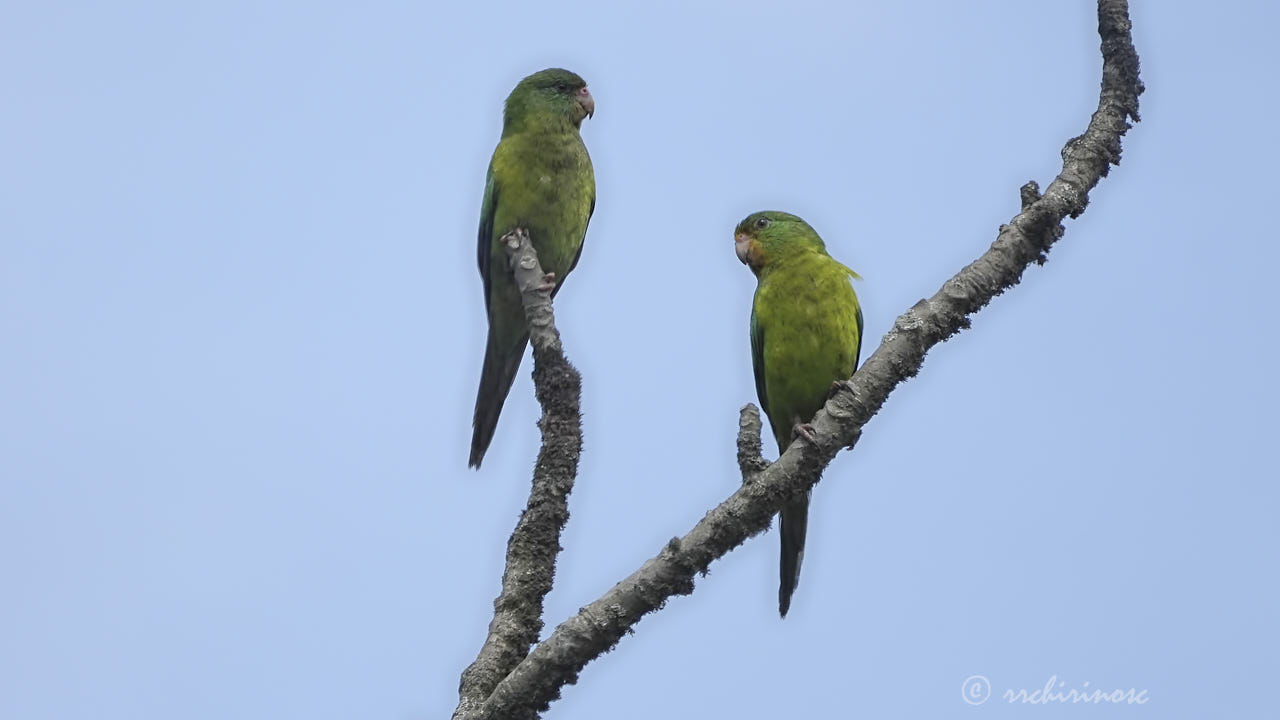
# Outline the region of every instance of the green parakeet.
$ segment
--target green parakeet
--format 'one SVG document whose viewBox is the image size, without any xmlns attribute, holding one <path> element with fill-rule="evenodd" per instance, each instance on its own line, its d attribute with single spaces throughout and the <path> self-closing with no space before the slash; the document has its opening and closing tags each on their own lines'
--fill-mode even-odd
<svg viewBox="0 0 1280 720">
<path fill-rule="evenodd" d="M 849 378 L 857 367 L 864 319 L 851 280 L 858 275 L 828 255 L 822 239 L 803 219 L 786 213 L 767 211 L 749 215 L 735 228 L 735 248 L 738 258 L 752 270 L 758 282 L 753 301 L 750 330 L 754 374 L 758 398 L 769 419 L 780 455 L 797 436 L 812 437 L 813 429 L 808 423 L 825 402 L 834 382 Z M 785 618 L 798 581 L 804 550 L 810 497 L 808 492 L 787 502 L 780 514 L 781 558 L 780 562 L 779 613 Z"/>
<path fill-rule="evenodd" d="M 582 78 L 570 71 L 552 68 L 535 73 L 521 80 L 506 99 L 502 134 L 489 165 L 482 204 L 478 236 L 478 262 L 483 285 L 489 328 L 485 355 L 475 408 L 469 465 L 478 468 L 490 444 L 504 402 L 522 360 L 528 340 L 522 304 L 499 239 L 517 226 L 527 229 L 544 271 L 554 276 L 558 286 L 577 263 L 595 204 L 595 184 L 592 164 L 579 132 L 583 119 L 594 115 L 594 99 Z"/>
</svg>

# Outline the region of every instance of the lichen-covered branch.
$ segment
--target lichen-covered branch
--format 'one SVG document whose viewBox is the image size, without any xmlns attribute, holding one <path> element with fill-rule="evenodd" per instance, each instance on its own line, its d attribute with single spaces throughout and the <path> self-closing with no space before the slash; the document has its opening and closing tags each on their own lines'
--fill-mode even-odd
<svg viewBox="0 0 1280 720">
<path fill-rule="evenodd" d="M 739 430 L 737 441 L 737 459 L 740 471 L 744 482 L 749 482 L 766 469 L 769 464 L 763 457 L 761 435 L 762 423 L 759 411 L 755 405 L 749 403 L 740 409 Z"/>
<path fill-rule="evenodd" d="M 922 300 L 898 318 L 878 348 L 849 382 L 842 383 L 812 422 L 817 442 L 794 443 L 775 463 L 765 465 L 759 454 L 759 414 L 750 406 L 741 413 L 738 458 L 745 482 L 683 537 L 671 540 L 658 555 L 561 625 L 502 680 L 474 714 L 479 718 L 534 718 L 549 706 L 589 661 L 612 648 L 646 614 L 662 607 L 667 598 L 692 592 L 695 574 L 706 571 L 710 563 L 765 528 L 786 499 L 814 484 L 837 450 L 857 442 L 864 424 L 880 409 L 896 385 L 917 374 L 929 349 L 968 326 L 970 316 L 1020 281 L 1022 274 L 1032 263 L 1043 263 L 1049 247 L 1063 235 L 1062 220 L 1079 215 L 1087 205 L 1088 193 L 1120 158 L 1120 139 L 1138 117 L 1138 98 L 1142 90 L 1126 0 L 1099 0 L 1098 11 L 1103 67 L 1100 103 L 1084 133 L 1068 142 L 1062 152 L 1063 168 L 1042 196 L 1033 182 L 1022 188 L 1022 210 L 1000 232 L 989 250 L 946 282 L 932 297 Z"/>
<path fill-rule="evenodd" d="M 509 540 L 501 591 L 495 602 L 488 635 L 475 661 L 462 673 L 456 717 L 467 717 L 476 711 L 503 678 L 524 659 L 542 629 L 543 600 L 552 587 L 561 534 L 569 516 L 567 502 L 575 480 L 582 443 L 580 415 L 580 373 L 566 360 L 554 321 L 551 294 L 552 286 L 543 272 L 527 232 L 519 227 L 502 238 L 521 295 L 533 351 L 535 389 L 543 411 L 540 423 L 542 446 L 535 466 L 529 500 Z"/>
</svg>

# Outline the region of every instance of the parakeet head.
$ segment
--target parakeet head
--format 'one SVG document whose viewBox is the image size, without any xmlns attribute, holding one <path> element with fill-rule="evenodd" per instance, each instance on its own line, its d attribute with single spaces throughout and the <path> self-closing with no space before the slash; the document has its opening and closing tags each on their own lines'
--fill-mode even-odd
<svg viewBox="0 0 1280 720">
<path fill-rule="evenodd" d="M 573 72 L 556 67 L 537 72 L 521 80 L 506 99 L 504 117 L 504 133 L 524 129 L 531 124 L 550 125 L 569 123 L 574 127 L 580 127 L 582 120 L 594 115 L 594 99 L 582 78 Z"/>
<path fill-rule="evenodd" d="M 825 245 L 814 229 L 801 218 L 787 213 L 775 211 L 762 211 L 750 215 L 739 223 L 735 230 L 735 250 L 738 258 L 757 275 L 765 268 L 799 254 L 815 252 L 826 254 Z"/>
</svg>

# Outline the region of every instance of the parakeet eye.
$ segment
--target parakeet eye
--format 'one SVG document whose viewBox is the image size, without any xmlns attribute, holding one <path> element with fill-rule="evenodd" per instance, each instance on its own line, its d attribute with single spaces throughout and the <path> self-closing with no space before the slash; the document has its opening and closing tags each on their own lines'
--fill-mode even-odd
<svg viewBox="0 0 1280 720">
<path fill-rule="evenodd" d="M 755 224 L 758 228 L 763 229 L 769 226 L 770 222 L 768 218 L 761 217 L 757 220 Z"/>
</svg>

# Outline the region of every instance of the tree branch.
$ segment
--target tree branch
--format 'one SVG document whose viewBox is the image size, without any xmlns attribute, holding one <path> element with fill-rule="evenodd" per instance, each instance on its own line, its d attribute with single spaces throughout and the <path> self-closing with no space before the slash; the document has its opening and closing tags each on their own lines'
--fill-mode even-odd
<svg viewBox="0 0 1280 720">
<path fill-rule="evenodd" d="M 740 409 L 739 432 L 737 440 L 737 459 L 744 482 L 749 482 L 768 467 L 769 463 L 763 458 L 761 437 L 762 423 L 759 411 L 754 404 L 749 403 Z"/>
<path fill-rule="evenodd" d="M 474 662 L 462 674 L 459 691 L 460 700 L 453 717 L 465 717 L 473 713 L 495 688 L 525 657 L 541 631 L 543 602 L 553 583 L 561 533 L 569 517 L 567 502 L 576 476 L 582 443 L 580 412 L 581 375 L 566 359 L 554 320 L 551 296 L 553 285 L 544 274 L 526 229 L 518 228 L 501 237 L 521 296 L 533 350 L 535 391 L 544 413 L 539 423 L 543 441 L 535 468 L 529 500 L 508 542 L 506 566 L 500 594 L 494 601 L 495 611 L 486 640 Z"/>
<path fill-rule="evenodd" d="M 1023 187 L 1021 212 L 1002 228 L 989 250 L 946 282 L 930 299 L 922 300 L 898 318 L 877 349 L 850 381 L 842 382 L 812 422 L 817 441 L 793 443 L 778 460 L 759 470 L 759 415 L 752 406 L 742 409 L 738 447 L 745 482 L 683 537 L 671 540 L 658 555 L 560 626 L 502 680 L 473 716 L 481 718 L 534 718 L 550 704 L 588 662 L 613 647 L 646 614 L 660 608 L 670 596 L 692 593 L 694 575 L 754 534 L 764 531 L 784 501 L 816 483 L 822 470 L 840 448 L 856 444 L 864 424 L 880 409 L 895 386 L 918 373 L 928 350 L 969 325 L 969 317 L 1019 281 L 1026 267 L 1044 262 L 1047 251 L 1063 232 L 1062 219 L 1078 216 L 1087 207 L 1088 193 L 1120 158 L 1120 139 L 1138 118 L 1138 97 L 1143 89 L 1125 0 L 1098 0 L 1103 70 L 1099 105 L 1083 135 L 1068 141 L 1062 152 L 1063 168 L 1042 196 L 1033 182 Z"/>
</svg>

